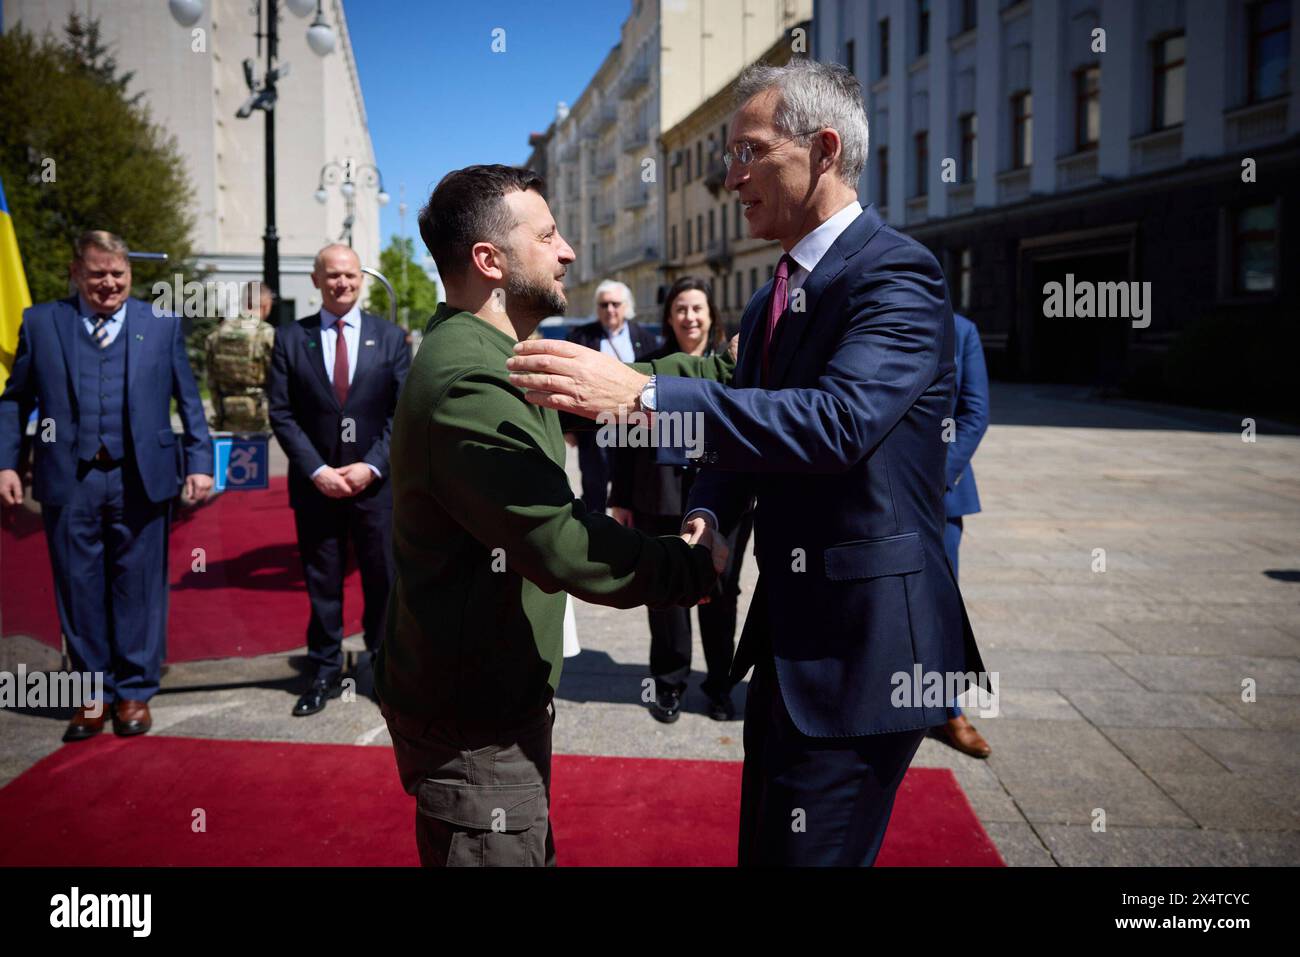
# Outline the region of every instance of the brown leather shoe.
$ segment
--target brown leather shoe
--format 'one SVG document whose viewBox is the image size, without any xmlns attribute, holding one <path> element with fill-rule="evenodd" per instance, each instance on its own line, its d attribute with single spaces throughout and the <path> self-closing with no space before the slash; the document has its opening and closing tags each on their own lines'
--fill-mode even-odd
<svg viewBox="0 0 1300 957">
<path fill-rule="evenodd" d="M 101 702 L 93 702 L 78 710 L 68 725 L 62 739 L 65 743 L 85 740 L 95 736 L 103 730 L 107 715 L 110 706 Z"/>
<path fill-rule="evenodd" d="M 118 736 L 129 736 L 147 733 L 151 727 L 151 717 L 147 701 L 120 700 L 115 703 L 113 719 L 114 731 Z"/>
<path fill-rule="evenodd" d="M 992 748 L 963 714 L 953 718 L 949 719 L 943 727 L 944 734 L 948 741 L 958 750 L 972 757 L 983 759 L 989 757 Z"/>
</svg>

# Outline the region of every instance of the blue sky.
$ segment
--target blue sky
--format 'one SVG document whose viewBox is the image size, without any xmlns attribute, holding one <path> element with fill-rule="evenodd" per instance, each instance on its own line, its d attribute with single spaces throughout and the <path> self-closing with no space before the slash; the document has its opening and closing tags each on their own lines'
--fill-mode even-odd
<svg viewBox="0 0 1300 957">
<path fill-rule="evenodd" d="M 488 5 L 452 0 L 355 0 L 347 5 L 348 25 L 358 66 L 376 160 L 393 201 L 380 212 L 383 243 L 399 231 L 398 202 L 399 183 L 406 183 L 407 229 L 421 255 L 425 252 L 414 219 L 431 189 L 446 172 L 477 162 L 521 163 L 528 157 L 528 133 L 545 131 L 560 99 L 572 105 L 620 35 L 620 26 L 629 13 L 631 0 L 496 0 Z M 493 29 L 505 29 L 505 53 L 492 53 Z"/>
</svg>

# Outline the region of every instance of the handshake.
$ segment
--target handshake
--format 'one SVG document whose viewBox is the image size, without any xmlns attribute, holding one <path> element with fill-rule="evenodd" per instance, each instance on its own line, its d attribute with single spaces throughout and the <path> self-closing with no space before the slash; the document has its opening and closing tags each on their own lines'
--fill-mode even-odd
<svg viewBox="0 0 1300 957">
<path fill-rule="evenodd" d="M 719 533 L 703 512 L 695 511 L 688 514 L 683 522 L 679 537 L 689 545 L 702 545 L 710 550 L 713 564 L 716 574 L 721 575 L 726 569 L 730 553 L 724 537 Z M 625 527 L 633 527 L 631 510 L 615 506 L 611 510 L 613 518 Z M 700 603 L 705 603 L 709 600 L 705 598 Z"/>
</svg>

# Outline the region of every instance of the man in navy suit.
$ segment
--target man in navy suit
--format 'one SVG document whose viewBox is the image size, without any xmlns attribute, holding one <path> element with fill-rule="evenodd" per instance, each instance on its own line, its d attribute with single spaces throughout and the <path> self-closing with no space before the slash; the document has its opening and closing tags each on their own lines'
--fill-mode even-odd
<svg viewBox="0 0 1300 957">
<path fill-rule="evenodd" d="M 737 81 L 738 110 L 729 126 L 726 187 L 738 193 L 753 236 L 779 241 L 785 254 L 742 318 L 738 363 L 731 383 L 721 382 L 721 362 L 657 362 L 651 377 L 563 343 L 520 343 L 510 368 L 536 404 L 592 416 L 624 407 L 695 419 L 703 428 L 702 472 L 692 491 L 684 527 L 732 529 L 755 495 L 755 554 L 761 571 L 732 670 L 733 681 L 754 667 L 746 708 L 739 858 L 741 864 L 868 865 L 878 854 L 899 784 L 928 727 L 944 723 L 947 703 L 984 670 L 943 545 L 944 422 L 953 409 L 955 333 L 943 273 L 927 249 L 885 225 L 874 208 L 860 209 L 855 188 L 866 158 L 867 123 L 858 82 L 844 67 L 799 59 L 783 67 L 753 66 Z M 681 450 L 667 449 L 660 462 L 686 462 Z"/>
<path fill-rule="evenodd" d="M 970 461 L 989 425 L 989 390 L 987 370 L 978 330 L 974 323 L 960 314 L 953 314 L 957 339 L 955 351 L 956 377 L 953 431 L 945 468 L 946 486 L 944 501 L 946 520 L 944 536 L 945 550 L 954 575 L 958 575 L 958 556 L 963 527 L 963 516 L 979 512 L 981 507 L 972 467 Z M 947 721 L 940 732 L 953 747 L 971 756 L 983 759 L 991 755 L 991 747 L 954 701 Z"/>
<path fill-rule="evenodd" d="M 363 278 L 359 258 L 349 246 L 334 244 L 318 252 L 311 277 L 322 298 L 321 311 L 277 330 L 268 385 L 268 408 L 272 430 L 289 460 L 289 493 L 311 611 L 307 633 L 310 681 L 291 713 L 302 717 L 322 711 L 328 699 L 340 695 L 342 684 L 343 596 L 349 540 L 355 549 L 364 598 L 363 625 L 369 667 L 381 641 L 392 572 L 391 537 L 392 500 L 388 453 L 392 419 L 400 389 L 410 367 L 410 350 L 402 329 L 358 307 Z"/>
<path fill-rule="evenodd" d="M 101 732 L 110 703 L 115 733 L 125 736 L 146 733 L 152 725 L 148 702 L 159 688 L 167 625 L 167 535 L 171 503 L 184 483 L 186 497 L 195 502 L 205 499 L 212 487 L 213 453 L 201 399 L 188 362 L 180 320 L 130 296 L 131 273 L 126 244 L 112 233 L 91 230 L 77 239 L 70 273 L 78 295 L 25 310 L 14 365 L 0 402 L 0 501 L 12 506 L 22 504 L 22 483 L 17 471 L 25 428 L 34 408 L 38 410 L 32 494 L 41 504 L 54 579 L 58 611 L 72 667 L 78 672 L 103 673 L 105 702 L 84 703 L 63 735 L 65 741 L 84 740 Z M 184 433 L 180 443 L 171 426 L 170 403 L 175 398 Z"/>
<path fill-rule="evenodd" d="M 640 360 L 659 347 L 656 334 L 635 321 L 635 303 L 629 286 L 619 281 L 607 279 L 598 284 L 595 294 L 596 320 L 574 328 L 568 337 L 568 341 L 611 355 L 626 363 Z M 583 491 L 582 500 L 588 511 L 603 514 L 606 510 L 611 472 L 610 450 L 598 444 L 596 433 L 590 429 L 567 434 L 566 439 L 577 446 Z"/>
</svg>

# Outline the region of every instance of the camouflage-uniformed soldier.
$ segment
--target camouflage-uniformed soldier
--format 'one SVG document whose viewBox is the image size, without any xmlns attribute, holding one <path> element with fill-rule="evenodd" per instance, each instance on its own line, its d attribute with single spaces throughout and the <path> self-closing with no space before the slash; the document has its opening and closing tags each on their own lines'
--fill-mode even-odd
<svg viewBox="0 0 1300 957">
<path fill-rule="evenodd" d="M 209 390 L 214 409 L 212 425 L 215 430 L 237 432 L 269 432 L 269 426 L 265 388 L 269 373 L 275 337 L 274 327 L 264 320 L 271 310 L 273 296 L 267 286 L 252 283 L 245 298 L 245 315 L 225 318 L 205 341 Z M 252 313 L 250 301 L 257 286 L 261 288 L 258 315 Z"/>
</svg>

